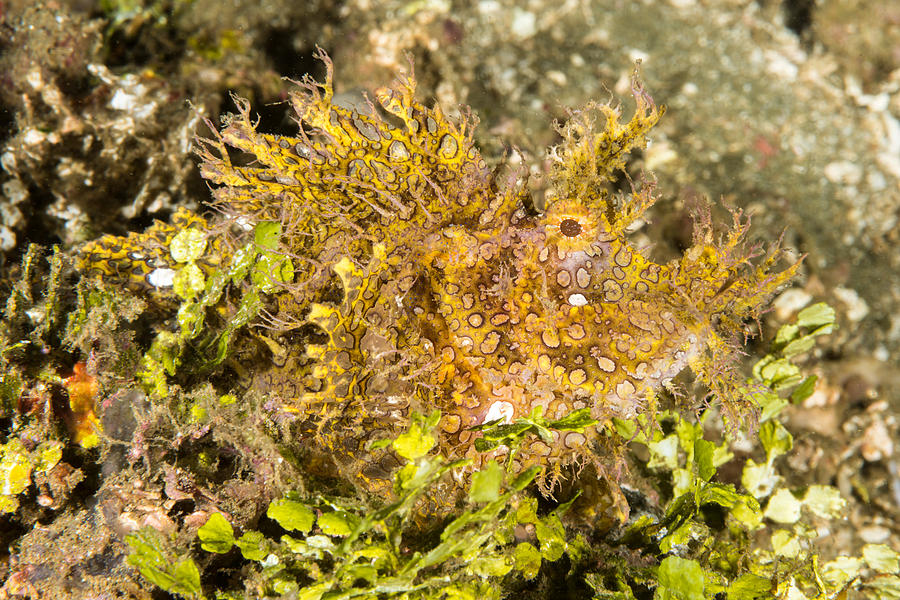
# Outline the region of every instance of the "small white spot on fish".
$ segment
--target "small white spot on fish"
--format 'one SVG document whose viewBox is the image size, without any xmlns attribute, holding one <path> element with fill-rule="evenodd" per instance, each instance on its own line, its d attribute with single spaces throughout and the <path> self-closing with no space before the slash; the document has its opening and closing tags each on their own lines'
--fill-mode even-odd
<svg viewBox="0 0 900 600">
<path fill-rule="evenodd" d="M 571 294 L 568 298 L 568 302 L 573 306 L 584 306 L 588 303 L 586 297 L 579 293 Z"/>
<path fill-rule="evenodd" d="M 147 280 L 153 287 L 163 288 L 172 287 L 174 279 L 176 273 L 175 270 L 168 268 L 159 268 L 154 270 L 147 275 Z"/>
<path fill-rule="evenodd" d="M 507 424 L 511 423 L 514 412 L 514 407 L 511 403 L 504 401 L 497 401 L 492 404 L 489 409 L 481 424 L 502 418 L 502 424 Z"/>
</svg>

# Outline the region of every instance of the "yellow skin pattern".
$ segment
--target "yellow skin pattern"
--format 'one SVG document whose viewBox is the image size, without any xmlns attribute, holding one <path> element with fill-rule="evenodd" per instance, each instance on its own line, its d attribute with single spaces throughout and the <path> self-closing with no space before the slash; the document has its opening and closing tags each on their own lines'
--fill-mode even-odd
<svg viewBox="0 0 900 600">
<path fill-rule="evenodd" d="M 473 427 L 498 417 L 516 420 L 540 405 L 550 420 L 587 406 L 598 423 L 582 432 L 561 433 L 549 444 L 535 438 L 516 454 L 518 466 L 541 465 L 544 490 L 552 489 L 566 464 L 592 461 L 611 482 L 615 477 L 602 453 L 615 455 L 620 444 L 608 431 L 612 419 L 654 414 L 658 391 L 687 366 L 720 398 L 726 416 L 735 421 L 752 412 L 752 403 L 735 395 L 740 380 L 730 367 L 747 319 L 756 318 L 774 291 L 794 274 L 797 264 L 772 272 L 781 252 L 776 244 L 763 254 L 744 248 L 747 223 L 737 215 L 732 229 L 715 235 L 706 214 L 699 217 L 693 244 L 680 260 L 657 265 L 626 240 L 626 228 L 656 201 L 653 185 L 642 181 L 626 194 L 611 192 L 611 182 L 624 168 L 629 151 L 646 146 L 646 135 L 663 113 L 633 77 L 634 115 L 623 123 L 619 107 L 591 103 L 559 129 L 564 142 L 552 150 L 548 207 L 542 214 L 533 210 L 526 181 L 516 172 L 502 176 L 488 168 L 472 142 L 473 117 L 456 122 L 414 100 L 415 81 L 411 72 L 375 95 L 387 118 L 372 105 L 363 113 L 333 105 L 332 65 L 322 53 L 328 72 L 324 85 L 306 79 L 290 97 L 302 131 L 297 138 L 258 133 L 247 102 L 238 98 L 239 113 L 199 149 L 202 175 L 212 183 L 218 228 L 201 218 L 180 213 L 174 225 L 156 224 L 148 233 L 97 240 L 83 250 L 82 270 L 147 289 L 149 272 L 165 266 L 166 239 L 185 226 L 201 227 L 213 240 L 205 270 L 229 261 L 223 226 L 273 219 L 282 223 L 281 249 L 294 262 L 294 279 L 275 294 L 269 313 L 283 333 L 312 323 L 325 334 L 318 343 L 306 342 L 289 357 L 253 371 L 251 384 L 269 394 L 305 425 L 305 433 L 375 490 L 389 465 L 378 465 L 363 449 L 364 441 L 404 430 L 411 410 L 441 410 L 439 450 L 450 458 L 471 457 L 475 467 L 506 452 L 505 447 L 486 454 L 475 451 Z M 230 161 L 228 146 L 255 158 L 244 167 Z M 344 299 L 333 300 L 336 273 Z"/>
</svg>

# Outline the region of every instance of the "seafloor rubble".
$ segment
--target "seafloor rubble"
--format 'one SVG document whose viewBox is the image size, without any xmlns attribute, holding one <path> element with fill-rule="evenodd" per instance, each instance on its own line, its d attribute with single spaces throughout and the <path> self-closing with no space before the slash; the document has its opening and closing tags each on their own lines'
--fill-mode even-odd
<svg viewBox="0 0 900 600">
<path fill-rule="evenodd" d="M 897 543 L 896 352 L 900 339 L 897 279 L 898 83 L 893 2 L 831 1 L 813 5 L 755 2 L 565 3 L 428 2 L 258 3 L 167 0 L 33 3 L 14 0 L 0 4 L 2 152 L 0 156 L 0 286 L 5 308 L 0 330 L 0 431 L 3 453 L 1 596 L 150 597 L 146 584 L 125 562 L 124 536 L 150 526 L 184 552 L 211 513 L 226 512 L 237 529 L 259 527 L 269 501 L 286 490 L 352 492 L 344 476 L 384 496 L 396 457 L 364 448 L 368 440 L 395 435 L 417 409 L 443 408 L 442 453 L 477 456 L 470 424 L 595 407 L 590 428 L 534 441 L 518 460 L 549 466 L 543 488 L 586 465 L 612 482 L 622 477 L 622 446 L 610 447 L 608 419 L 649 414 L 658 405 L 698 406 L 702 397 L 684 376 L 668 387 L 663 381 L 686 365 L 720 393 L 735 389 L 734 336 L 779 277 L 728 263 L 743 259 L 741 234 L 766 247 L 787 227 L 786 246 L 808 255 L 794 283 L 759 320 L 764 339 L 816 299 L 835 305 L 842 327 L 808 354 L 819 378 L 811 395 L 783 412 L 794 439 L 780 485 L 797 493 L 813 484 L 832 483 L 849 502 L 845 521 L 829 521 L 830 537 L 815 540 L 823 560 L 872 544 Z M 641 138 L 658 115 L 644 98 L 644 120 L 616 122 L 635 147 L 631 159 L 597 191 L 575 184 L 588 176 L 561 165 L 577 163 L 578 140 L 598 139 L 605 105 L 574 114 L 567 108 L 629 95 L 631 65 L 640 57 L 653 97 L 669 106 L 646 149 Z M 325 76 L 315 46 L 327 48 L 337 64 L 330 107 L 365 125 L 316 137 L 311 120 L 298 133 L 290 109 L 313 120 L 327 109 L 309 88 L 289 99 L 286 77 Z M 318 180 L 297 167 L 360 136 L 403 128 L 405 109 L 426 114 L 421 138 L 364 139 L 364 156 L 339 158 L 345 183 Z M 313 190 L 340 187 L 331 208 L 354 207 L 338 224 L 298 209 L 276 212 L 269 202 L 299 182 Z M 125 238 L 106 284 L 79 277 L 73 266 L 81 243 L 104 234 Z M 192 157 L 191 141 L 203 119 L 237 112 L 206 149 L 206 176 L 220 179 L 215 210 L 204 210 L 210 194 Z M 693 231 L 690 216 L 704 195 L 754 213 L 752 230 L 735 223 L 732 237 L 716 238 L 705 223 L 729 218 L 718 208 Z M 407 52 L 416 60 L 419 101 L 404 97 L 403 82 L 375 113 L 361 95 L 408 66 Z M 660 482 L 637 476 L 609 514 L 660 510 Z M 615 306 L 627 313 L 588 336 L 571 320 L 595 306 Z M 735 483 L 760 452 L 744 440 L 716 477 Z M 382 169 L 415 149 L 436 162 L 411 162 L 400 189 Z M 707 284 L 696 307 L 681 296 L 691 275 Z M 601 485 L 580 499 L 603 513 L 611 487 Z M 455 158 L 428 131 L 429 117 L 457 144 Z M 411 218 L 391 225 L 383 216 L 397 197 Z M 752 410 L 721 393 L 734 422 Z M 614 356 L 575 352 L 619 343 Z M 331 447 L 339 469 L 309 452 Z M 375 400 L 375 412 L 353 404 L 353 393 Z M 551 269 L 557 274 L 536 286 L 528 276 Z M 250 99 L 253 111 L 228 99 L 230 90 Z M 357 157 L 376 164 L 366 173 L 350 168 Z M 482 122 L 475 130 L 461 105 L 470 105 Z M 472 210 L 489 197 L 502 198 L 485 213 Z M 753 341 L 745 350 L 754 359 L 768 350 Z M 337 391 L 348 402 L 346 414 L 331 403 Z M 578 245 L 600 231 L 599 248 Z M 642 167 L 654 170 L 656 188 L 641 175 Z M 243 188 L 266 197 L 254 206 Z M 572 153 L 543 154 L 554 145 Z M 454 494 L 435 494 L 447 506 Z"/>
</svg>

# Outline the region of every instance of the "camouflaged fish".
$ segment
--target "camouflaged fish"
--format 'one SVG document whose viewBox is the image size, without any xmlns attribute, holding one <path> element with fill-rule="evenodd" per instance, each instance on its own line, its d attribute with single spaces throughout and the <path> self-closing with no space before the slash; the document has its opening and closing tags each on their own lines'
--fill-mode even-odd
<svg viewBox="0 0 900 600">
<path fill-rule="evenodd" d="M 609 435 L 610 420 L 654 412 L 658 393 L 686 367 L 714 391 L 732 420 L 752 411 L 752 404 L 733 393 L 739 379 L 729 368 L 746 321 L 757 316 L 777 287 L 792 277 L 797 265 L 772 271 L 781 253 L 776 243 L 763 254 L 744 247 L 747 222 L 736 216 L 732 229 L 716 235 L 707 219 L 698 219 L 693 244 L 679 260 L 656 265 L 627 240 L 626 228 L 656 201 L 652 184 L 637 181 L 629 193 L 614 192 L 611 183 L 624 169 L 630 150 L 645 147 L 647 134 L 664 112 L 633 77 L 634 115 L 624 123 L 619 107 L 593 103 L 574 113 L 560 130 L 563 142 L 553 150 L 546 210 L 535 211 L 526 179 L 519 173 L 489 169 L 472 140 L 475 118 L 449 119 L 439 105 L 429 108 L 416 101 L 413 72 L 377 92 L 368 109 L 353 110 L 333 104 L 332 62 L 322 53 L 328 74 L 323 85 L 306 78 L 290 96 L 300 129 L 297 138 L 258 133 L 248 102 L 238 99 L 239 114 L 228 118 L 220 132 L 200 145 L 201 173 L 212 184 L 216 216 L 208 220 L 181 211 L 170 225 L 157 224 L 146 233 L 98 240 L 83 249 L 82 270 L 164 295 L 187 264 L 211 278 L 216 270 L 228 269 L 232 307 L 221 309 L 228 319 L 241 295 L 262 294 L 254 315 L 266 314 L 265 340 L 273 359 L 247 370 L 247 384 L 265 392 L 299 420 L 319 448 L 354 466 L 354 474 L 376 487 L 379 467 L 369 460 L 363 444 L 371 438 L 404 430 L 411 411 L 441 410 L 439 450 L 449 457 L 471 457 L 476 465 L 509 449 L 478 453 L 472 428 L 496 419 L 515 421 L 541 406 L 549 419 L 587 408 L 597 423 L 582 432 L 555 432 L 552 439 L 533 439 L 517 452 L 518 466 L 542 465 L 544 486 L 551 488 L 564 465 L 596 459 L 620 444 Z M 290 271 L 270 278 L 262 291 L 239 263 L 252 245 L 254 225 L 277 222 L 278 242 L 268 248 L 290 262 Z M 168 245 L 184 229 L 209 242 L 193 261 L 174 261 Z"/>
</svg>

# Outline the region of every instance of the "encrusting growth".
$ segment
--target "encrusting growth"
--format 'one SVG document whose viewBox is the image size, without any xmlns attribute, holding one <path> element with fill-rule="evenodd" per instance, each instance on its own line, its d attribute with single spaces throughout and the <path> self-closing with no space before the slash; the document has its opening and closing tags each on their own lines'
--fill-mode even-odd
<svg viewBox="0 0 900 600">
<path fill-rule="evenodd" d="M 662 115 L 635 74 L 631 86 L 637 109 L 625 123 L 618 107 L 591 103 L 559 129 L 564 141 L 552 151 L 549 203 L 544 213 L 533 210 L 526 180 L 489 169 L 472 142 L 475 119 L 468 115 L 458 123 L 447 118 L 438 104 L 431 109 L 414 100 L 415 80 L 411 72 L 390 88 L 380 89 L 366 112 L 346 109 L 333 104 L 332 64 L 323 53 L 328 75 L 323 85 L 306 79 L 290 97 L 301 129 L 298 138 L 258 133 L 245 100 L 214 139 L 200 143 L 201 174 L 215 186 L 213 206 L 218 215 L 207 220 L 180 213 L 171 225 L 156 224 L 147 234 L 97 240 L 83 249 L 82 270 L 166 295 L 180 267 L 166 252 L 174 233 L 193 227 L 211 241 L 198 263 L 206 274 L 235 263 L 259 222 L 280 223 L 276 252 L 292 262 L 292 272 L 269 281 L 262 307 L 268 315 L 267 345 L 278 349 L 281 359 L 247 369 L 248 384 L 264 391 L 306 426 L 302 430 L 375 489 L 384 465 L 368 456 L 364 442 L 403 430 L 412 411 L 442 410 L 440 451 L 451 457 L 471 457 L 476 466 L 508 451 L 504 446 L 482 454 L 475 449 L 475 427 L 493 419 L 516 420 L 540 405 L 549 419 L 586 407 L 597 423 L 583 432 L 555 432 L 552 440 L 533 439 L 515 455 L 519 465 L 542 464 L 544 488 L 551 489 L 565 464 L 592 461 L 605 474 L 615 451 L 607 431 L 613 418 L 629 419 L 655 411 L 657 393 L 687 366 L 715 392 L 731 420 L 753 412 L 752 403 L 733 392 L 739 379 L 728 368 L 747 319 L 756 317 L 776 288 L 792 277 L 797 265 L 772 272 L 781 252 L 775 244 L 763 255 L 744 247 L 747 222 L 736 215 L 732 229 L 719 235 L 701 214 L 692 245 L 680 260 L 657 265 L 628 242 L 625 229 L 656 201 L 653 184 L 637 182 L 630 193 L 615 193 L 609 184 Z M 231 268 L 232 298 L 259 289 L 242 270 Z M 229 146 L 254 158 L 249 164 L 232 162 Z"/>
</svg>

